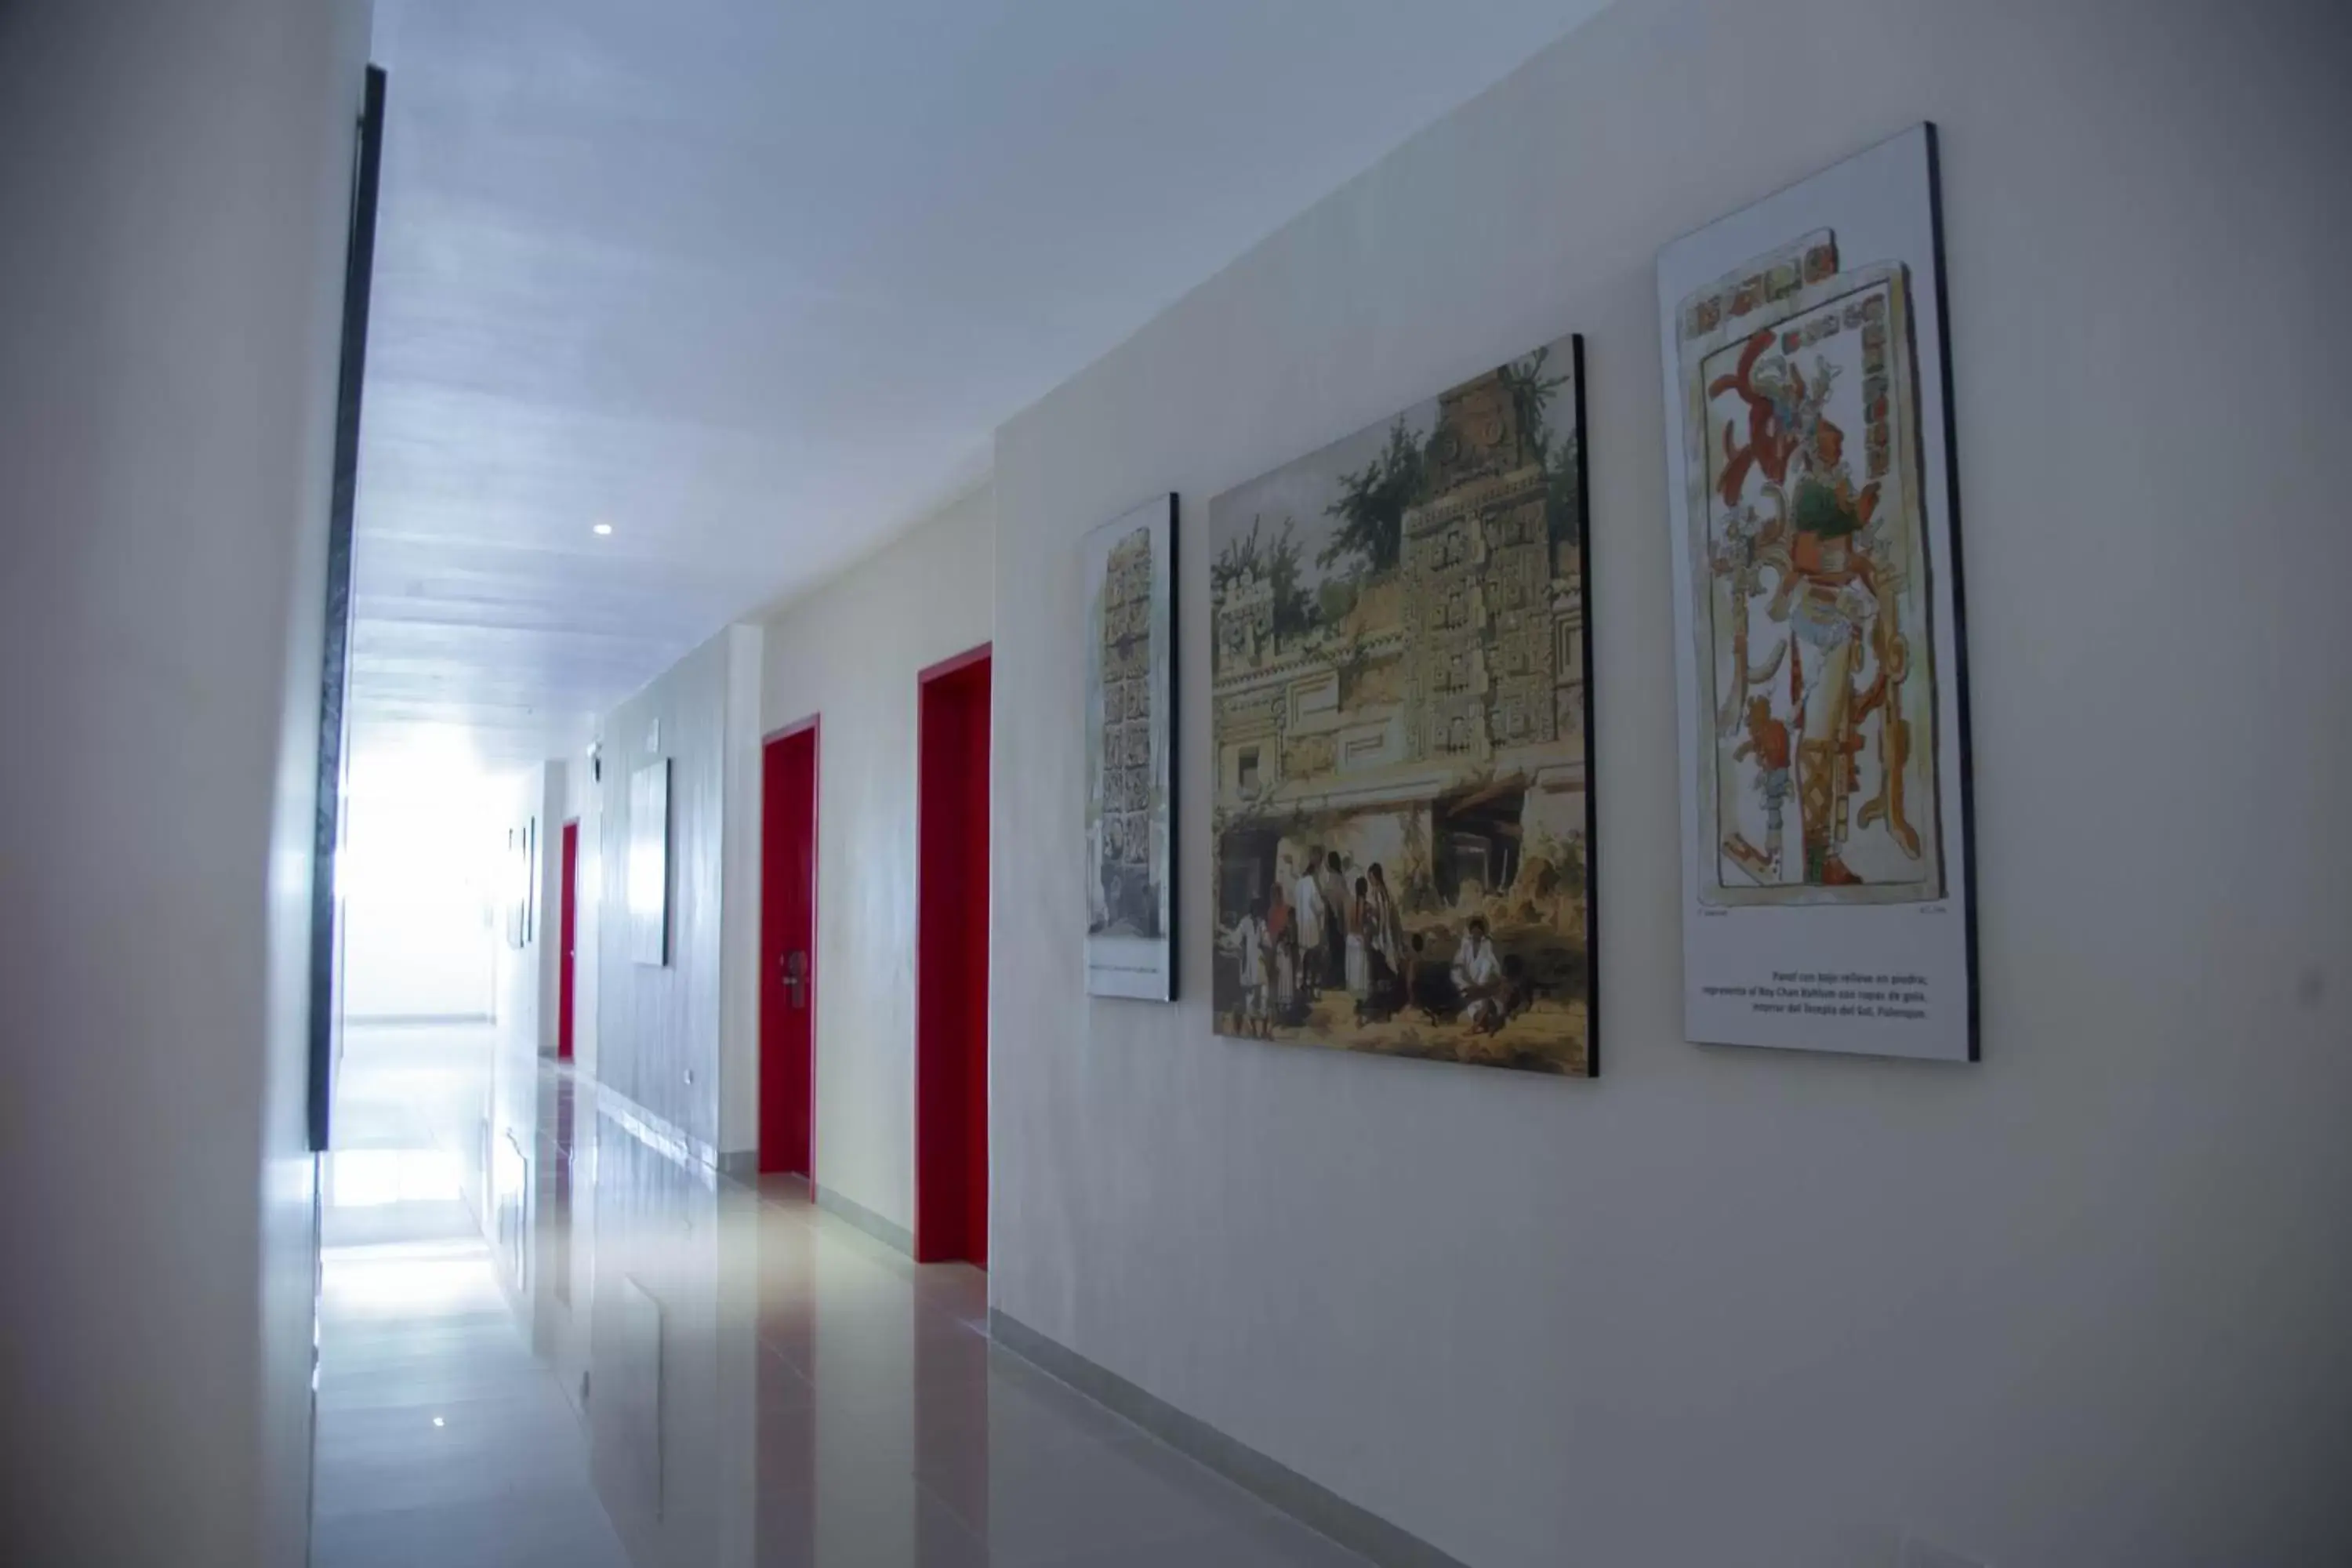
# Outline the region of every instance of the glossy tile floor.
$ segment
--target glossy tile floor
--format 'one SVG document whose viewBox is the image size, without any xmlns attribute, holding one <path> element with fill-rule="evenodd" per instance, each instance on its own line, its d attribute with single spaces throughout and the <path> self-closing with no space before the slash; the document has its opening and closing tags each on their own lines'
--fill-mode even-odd
<svg viewBox="0 0 2352 1568">
<path fill-rule="evenodd" d="M 317 1568 L 479 1568 L 545 1564 L 573 1568 L 917 1568 L 994 1564 L 1339 1568 L 1360 1563 L 986 1340 L 986 1277 L 962 1265 L 920 1267 L 810 1205 L 802 1183 L 770 1179 L 755 1192 L 678 1154 L 620 1105 L 599 1105 L 593 1083 L 502 1050 L 489 1028 L 351 1030 L 326 1184 L 313 1562 Z"/>
</svg>

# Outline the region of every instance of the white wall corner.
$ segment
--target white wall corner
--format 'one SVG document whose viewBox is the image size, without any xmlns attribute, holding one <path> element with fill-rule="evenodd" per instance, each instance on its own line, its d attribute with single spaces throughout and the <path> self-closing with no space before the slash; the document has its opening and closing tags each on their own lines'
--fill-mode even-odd
<svg viewBox="0 0 2352 1568">
<path fill-rule="evenodd" d="M 754 1151 L 758 1143 L 762 739 L 761 700 L 763 631 L 758 625 L 738 624 L 724 631 L 726 686 L 721 872 L 720 1064 L 718 1148 L 725 1154 Z"/>
</svg>

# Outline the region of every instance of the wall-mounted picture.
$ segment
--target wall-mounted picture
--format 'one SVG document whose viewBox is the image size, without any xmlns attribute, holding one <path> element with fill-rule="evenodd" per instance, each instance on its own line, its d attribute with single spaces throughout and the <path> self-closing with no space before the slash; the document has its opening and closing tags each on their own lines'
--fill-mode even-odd
<svg viewBox="0 0 2352 1568">
<path fill-rule="evenodd" d="M 660 966 L 668 963 L 669 759 L 662 758 L 635 768 L 630 777 L 626 891 L 631 958 L 635 963 Z"/>
<path fill-rule="evenodd" d="M 1212 503 L 1214 1005 L 1218 1032 L 1375 1054 L 1590 1077 L 1596 1068 L 1581 341 L 1569 336 L 1528 353 L 1220 497 Z"/>
<path fill-rule="evenodd" d="M 1922 125 L 1666 247 L 1659 262 L 1675 570 L 1684 848 L 1686 1034 L 1697 1041 L 1958 1059 L 1974 1057 L 1964 686 L 1933 128 Z"/>
<path fill-rule="evenodd" d="M 504 938 L 507 947 L 520 950 L 524 944 L 524 874 L 521 870 L 521 830 L 511 826 L 507 831 L 503 873 L 508 880 L 503 898 Z"/>
<path fill-rule="evenodd" d="M 1087 598 L 1087 806 L 1084 861 L 1087 893 L 1087 990 L 1095 995 L 1167 1001 L 1173 997 L 1172 926 L 1174 494 L 1160 496 L 1087 535 L 1082 549 L 1082 584 Z"/>
</svg>

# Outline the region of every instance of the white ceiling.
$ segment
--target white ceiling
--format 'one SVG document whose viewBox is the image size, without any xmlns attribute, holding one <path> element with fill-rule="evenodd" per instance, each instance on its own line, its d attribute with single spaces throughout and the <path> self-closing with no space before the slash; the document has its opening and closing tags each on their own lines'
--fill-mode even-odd
<svg viewBox="0 0 2352 1568">
<path fill-rule="evenodd" d="M 375 59 L 389 70 L 389 107 L 361 471 L 352 713 L 359 766 L 423 745 L 506 765 L 583 744 L 591 720 L 730 620 L 819 580 L 985 474 L 993 428 L 1342 181 L 1601 7 L 1605 0 L 376 0 Z"/>
</svg>

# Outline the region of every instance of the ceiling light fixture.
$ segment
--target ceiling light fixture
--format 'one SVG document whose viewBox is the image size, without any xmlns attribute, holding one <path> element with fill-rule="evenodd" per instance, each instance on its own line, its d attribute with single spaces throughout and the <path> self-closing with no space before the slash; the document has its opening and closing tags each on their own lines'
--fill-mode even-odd
<svg viewBox="0 0 2352 1568">
<path fill-rule="evenodd" d="M 613 525 L 608 522 L 598 522 L 593 525 L 592 532 L 599 536 L 610 536 L 614 531 Z"/>
</svg>

